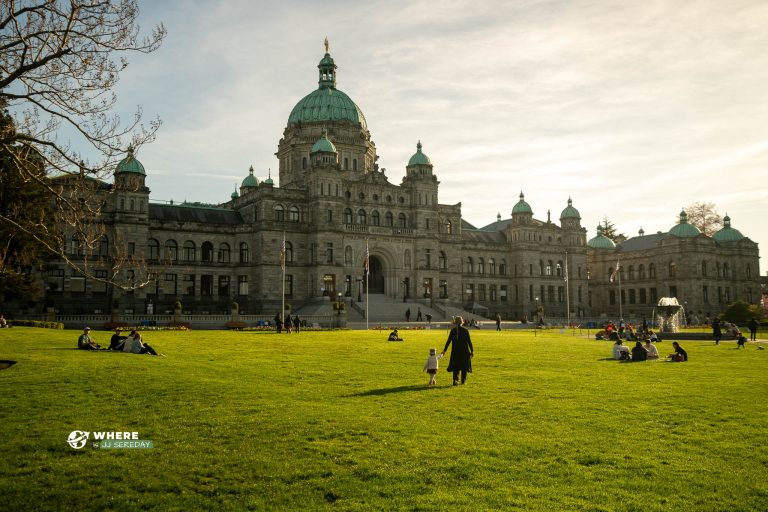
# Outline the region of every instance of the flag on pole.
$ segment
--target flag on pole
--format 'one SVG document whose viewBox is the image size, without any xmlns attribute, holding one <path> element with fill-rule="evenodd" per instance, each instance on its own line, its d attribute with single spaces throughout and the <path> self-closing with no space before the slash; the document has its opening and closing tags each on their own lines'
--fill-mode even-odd
<svg viewBox="0 0 768 512">
<path fill-rule="evenodd" d="M 609 281 L 612 283 L 616 280 L 616 277 L 620 269 L 620 264 L 618 260 L 617 261 L 616 266 L 612 273 L 611 273 Z"/>
<path fill-rule="evenodd" d="M 284 235 L 280 248 L 280 260 L 281 270 L 285 270 L 286 243 L 285 238 L 285 237 Z"/>
<path fill-rule="evenodd" d="M 368 275 L 370 271 L 369 268 L 369 251 L 368 244 L 366 244 L 366 247 L 364 259 L 364 266 L 366 275 Z"/>
<path fill-rule="evenodd" d="M 568 268 L 567 261 L 566 259 L 564 270 L 564 282 L 567 283 L 568 281 Z"/>
</svg>

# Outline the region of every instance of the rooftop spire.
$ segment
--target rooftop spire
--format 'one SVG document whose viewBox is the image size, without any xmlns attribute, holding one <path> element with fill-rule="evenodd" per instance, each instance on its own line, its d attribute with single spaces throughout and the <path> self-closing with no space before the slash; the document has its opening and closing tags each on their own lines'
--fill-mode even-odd
<svg viewBox="0 0 768 512">
<path fill-rule="evenodd" d="M 325 50 L 325 54 L 318 65 L 319 73 L 319 89 L 332 88 L 336 88 L 336 75 L 335 71 L 337 67 L 329 53 L 329 44 L 327 36 L 324 41 Z"/>
<path fill-rule="evenodd" d="M 325 52 L 327 54 L 329 54 L 329 42 L 327 36 L 326 36 L 324 40 Z"/>
</svg>

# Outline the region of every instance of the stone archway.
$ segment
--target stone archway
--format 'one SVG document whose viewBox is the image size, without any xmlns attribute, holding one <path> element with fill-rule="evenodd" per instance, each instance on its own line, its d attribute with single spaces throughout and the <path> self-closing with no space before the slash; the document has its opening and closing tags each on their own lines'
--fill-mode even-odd
<svg viewBox="0 0 768 512">
<path fill-rule="evenodd" d="M 370 273 L 368 277 L 368 289 L 370 294 L 385 294 L 385 282 L 382 260 L 376 256 L 370 256 L 369 259 Z"/>
</svg>

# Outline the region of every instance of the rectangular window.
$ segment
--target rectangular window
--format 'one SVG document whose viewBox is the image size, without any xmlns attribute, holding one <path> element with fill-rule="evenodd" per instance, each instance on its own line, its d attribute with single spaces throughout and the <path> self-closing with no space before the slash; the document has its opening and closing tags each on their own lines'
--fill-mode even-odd
<svg viewBox="0 0 768 512">
<path fill-rule="evenodd" d="M 440 298 L 447 298 L 448 296 L 448 292 L 447 281 L 445 280 L 440 280 L 439 283 L 439 293 Z"/>
<path fill-rule="evenodd" d="M 615 290 L 610 290 L 609 293 L 609 304 L 611 305 L 615 305 L 616 303 L 616 295 Z"/>
<path fill-rule="evenodd" d="M 195 292 L 196 276 L 188 274 L 183 276 L 183 291 L 184 295 L 190 296 L 194 296 Z"/>
<path fill-rule="evenodd" d="M 479 300 L 484 302 L 486 299 L 486 288 L 485 284 L 479 284 L 478 289 L 478 296 Z"/>
<path fill-rule="evenodd" d="M 96 279 L 92 281 L 91 287 L 92 293 L 107 293 L 107 283 L 100 279 L 107 280 L 108 275 L 106 270 L 96 270 L 95 275 Z"/>
<path fill-rule="evenodd" d="M 148 277 L 148 283 L 145 289 L 148 296 L 158 296 L 158 288 L 157 273 L 150 273 Z"/>
<path fill-rule="evenodd" d="M 672 285 L 670 286 L 669 287 L 669 296 L 672 297 L 677 297 L 677 287 L 673 285 Z"/>
<path fill-rule="evenodd" d="M 128 245 L 128 255 L 132 255 L 131 256 L 135 255 L 135 252 L 136 246 L 135 242 L 129 242 Z"/>
<path fill-rule="evenodd" d="M 506 302 L 508 293 L 507 290 L 507 285 L 502 285 L 501 284 L 500 289 L 499 297 L 501 301 Z M 516 284 L 516 302 L 518 299 L 518 289 Z"/>
<path fill-rule="evenodd" d="M 636 302 L 636 290 L 634 289 L 630 289 L 629 292 L 629 303 L 631 304 L 635 304 Z"/>
<path fill-rule="evenodd" d="M 166 295 L 174 296 L 178 295 L 177 280 L 177 274 L 165 274 L 164 281 L 163 289 L 163 293 Z"/>
<path fill-rule="evenodd" d="M 238 295 L 242 296 L 246 296 L 249 292 L 248 283 L 248 276 L 238 276 Z"/>
<path fill-rule="evenodd" d="M 725 302 L 726 304 L 730 304 L 731 302 L 731 298 L 730 287 L 725 287 Z"/>
<path fill-rule="evenodd" d="M 85 278 L 75 270 L 72 270 L 71 273 L 69 287 L 70 285 L 70 292 L 75 293 L 85 293 Z"/>
<path fill-rule="evenodd" d="M 201 296 L 213 296 L 213 275 L 202 275 L 200 280 L 201 292 Z"/>
<path fill-rule="evenodd" d="M 474 288 L 474 284 L 467 284 L 466 287 L 466 292 L 468 301 L 474 301 L 475 299 Z"/>
<path fill-rule="evenodd" d="M 707 304 L 709 303 L 708 290 L 708 286 L 706 285 L 704 285 L 702 289 L 703 301 L 706 305 Z"/>
<path fill-rule="evenodd" d="M 129 286 L 131 287 L 124 293 L 129 294 L 133 294 L 134 292 L 135 278 L 135 271 L 133 270 L 128 270 L 126 273 L 128 287 Z"/>
<path fill-rule="evenodd" d="M 230 276 L 219 276 L 218 281 L 218 295 L 222 297 L 228 297 L 230 292 L 229 293 L 230 285 Z"/>
<path fill-rule="evenodd" d="M 62 293 L 64 288 L 64 270 L 58 269 L 48 270 L 47 277 L 47 291 L 54 293 Z"/>
<path fill-rule="evenodd" d="M 646 304 L 647 302 L 646 289 L 642 288 L 640 289 L 639 290 L 639 303 L 642 304 Z"/>
<path fill-rule="evenodd" d="M 497 290 L 496 285 L 490 285 L 489 288 L 489 300 L 494 302 L 498 300 L 497 294 Z"/>
<path fill-rule="evenodd" d="M 327 223 L 332 223 L 333 221 L 333 210 L 327 210 Z"/>
<path fill-rule="evenodd" d="M 722 287 L 718 286 L 717 289 L 718 303 L 721 304 L 722 304 L 723 300 Z"/>
<path fill-rule="evenodd" d="M 326 257 L 326 263 L 332 264 L 333 262 L 333 243 L 326 243 L 325 245 Z"/>
<path fill-rule="evenodd" d="M 578 287 L 578 303 L 582 303 L 583 302 L 582 295 L 582 287 L 580 284 Z"/>
<path fill-rule="evenodd" d="M 286 275 L 285 278 L 285 292 L 286 296 L 290 296 L 289 297 L 293 295 L 293 275 Z"/>
<path fill-rule="evenodd" d="M 655 304 L 658 302 L 658 298 L 657 289 L 655 288 L 650 288 L 649 293 L 649 299 L 651 304 Z"/>
<path fill-rule="evenodd" d="M 429 269 L 431 268 L 431 251 L 428 249 L 425 250 L 426 268 Z"/>
</svg>

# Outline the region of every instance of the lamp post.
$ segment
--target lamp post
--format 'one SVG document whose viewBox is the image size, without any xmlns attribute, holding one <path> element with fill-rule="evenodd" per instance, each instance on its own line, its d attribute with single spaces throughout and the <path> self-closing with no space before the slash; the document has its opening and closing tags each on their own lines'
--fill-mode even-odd
<svg viewBox="0 0 768 512">
<path fill-rule="evenodd" d="M 540 325 L 541 321 L 541 317 L 542 309 L 540 305 L 540 299 L 537 295 L 535 298 L 536 306 L 536 321 L 537 325 Z"/>
<path fill-rule="evenodd" d="M 342 293 L 338 291 L 337 298 L 337 302 L 336 306 L 337 310 L 337 328 L 341 328 L 340 316 L 341 318 L 341 311 L 343 306 L 342 299 Z"/>
</svg>

